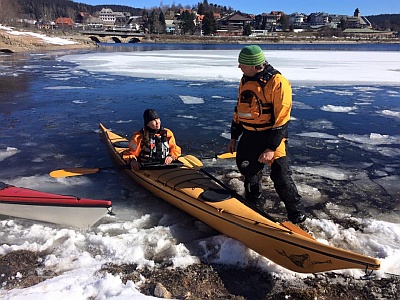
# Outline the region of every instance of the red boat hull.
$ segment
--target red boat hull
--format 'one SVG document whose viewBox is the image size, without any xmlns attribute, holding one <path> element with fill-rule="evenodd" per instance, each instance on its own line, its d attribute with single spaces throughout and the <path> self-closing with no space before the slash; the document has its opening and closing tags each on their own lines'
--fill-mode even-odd
<svg viewBox="0 0 400 300">
<path fill-rule="evenodd" d="M 98 200 L 92 199 L 82 198 L 75 196 L 54 194 L 23 188 L 12 186 L 8 186 L 0 191 L 0 202 L 3 203 L 17 204 L 34 205 L 43 205 L 66 206 L 71 206 L 94 207 L 106 207 L 104 208 L 112 207 L 112 202 L 108 200 Z"/>
<path fill-rule="evenodd" d="M 87 228 L 92 226 L 101 218 L 108 214 L 112 214 L 112 201 L 108 200 L 100 200 L 81 198 L 69 195 L 63 195 L 43 192 L 30 189 L 17 187 L 10 185 L 0 184 L 0 214 L 15 217 L 40 221 L 82 228 Z"/>
</svg>

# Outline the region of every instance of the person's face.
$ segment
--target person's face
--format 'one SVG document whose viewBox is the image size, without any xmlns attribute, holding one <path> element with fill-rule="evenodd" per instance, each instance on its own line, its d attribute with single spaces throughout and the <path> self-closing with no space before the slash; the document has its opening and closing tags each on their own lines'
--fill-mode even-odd
<svg viewBox="0 0 400 300">
<path fill-rule="evenodd" d="M 160 118 L 156 118 L 158 119 L 155 119 L 151 121 L 147 124 L 147 126 L 154 130 L 156 130 L 160 129 L 161 123 L 161 122 Z"/>
<path fill-rule="evenodd" d="M 254 66 L 250 66 L 242 64 L 239 63 L 238 68 L 240 68 L 244 75 L 251 77 L 257 74 L 260 71 Z"/>
</svg>

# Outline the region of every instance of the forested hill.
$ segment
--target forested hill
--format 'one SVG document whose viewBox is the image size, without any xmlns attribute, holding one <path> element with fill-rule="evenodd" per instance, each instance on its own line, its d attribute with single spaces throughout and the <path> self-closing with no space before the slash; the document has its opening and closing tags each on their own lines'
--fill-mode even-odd
<svg viewBox="0 0 400 300">
<path fill-rule="evenodd" d="M 95 6 L 82 3 L 75 2 L 68 0 L 15 0 L 20 8 L 19 12 L 24 15 L 27 15 L 32 18 L 37 20 L 45 18 L 53 20 L 59 17 L 68 17 L 75 19 L 76 15 L 80 12 L 86 12 L 93 15 L 96 11 L 100 11 L 104 7 L 110 8 L 114 11 L 123 12 L 129 12 L 133 15 L 141 15 L 143 10 L 143 9 L 120 5 L 97 5 Z"/>
<path fill-rule="evenodd" d="M 385 30 L 400 31 L 400 14 L 380 14 L 382 15 L 377 15 L 367 16 L 367 18 L 373 25 L 374 29 Z"/>
</svg>

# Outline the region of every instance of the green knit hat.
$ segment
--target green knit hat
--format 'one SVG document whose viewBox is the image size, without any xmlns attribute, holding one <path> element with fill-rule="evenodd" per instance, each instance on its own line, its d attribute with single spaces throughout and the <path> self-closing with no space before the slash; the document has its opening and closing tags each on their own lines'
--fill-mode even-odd
<svg viewBox="0 0 400 300">
<path fill-rule="evenodd" d="M 244 65 L 251 66 L 257 66 L 262 64 L 265 62 L 265 58 L 262 50 L 259 46 L 255 45 L 251 45 L 243 48 L 240 52 L 238 60 L 239 63 Z"/>
</svg>

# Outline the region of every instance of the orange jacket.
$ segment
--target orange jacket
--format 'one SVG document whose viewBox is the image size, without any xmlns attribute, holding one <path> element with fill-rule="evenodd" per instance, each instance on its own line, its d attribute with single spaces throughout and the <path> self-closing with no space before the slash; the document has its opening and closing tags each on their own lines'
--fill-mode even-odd
<svg viewBox="0 0 400 300">
<path fill-rule="evenodd" d="M 245 131 L 270 131 L 268 142 L 268 149 L 275 151 L 287 136 L 287 128 L 289 123 L 292 105 L 292 89 L 289 81 L 282 75 L 279 72 L 274 74 L 265 82 L 263 72 L 256 76 L 249 78 L 244 76 L 240 82 L 238 103 L 235 108 L 234 114 L 231 126 L 231 139 L 238 140 L 241 134 Z M 272 66 L 269 66 L 267 71 L 273 70 Z"/>
<path fill-rule="evenodd" d="M 279 74 L 275 74 L 268 82 L 264 88 L 256 81 L 247 81 L 243 85 L 241 81 L 239 88 L 239 98 L 236 110 L 234 116 L 234 122 L 239 123 L 247 130 L 256 131 L 274 128 L 278 128 L 286 124 L 290 119 L 290 115 L 292 104 L 292 92 L 291 85 L 285 77 Z M 260 112 L 252 111 L 241 111 L 240 107 L 245 108 L 250 106 L 246 103 L 241 104 L 241 98 L 243 98 L 243 94 L 250 91 L 254 94 L 254 98 L 258 99 L 263 106 L 266 105 L 265 107 L 259 109 Z M 263 113 L 260 111 L 266 111 Z"/>
<path fill-rule="evenodd" d="M 142 129 L 142 130 L 134 132 L 133 136 L 129 143 L 129 150 L 125 151 L 123 155 L 123 158 L 128 161 L 134 158 L 138 160 L 141 152 L 145 145 L 143 145 L 144 131 L 146 129 Z M 172 131 L 167 128 L 162 128 L 161 130 L 166 130 L 166 136 L 168 143 L 169 150 L 169 154 L 175 161 L 181 154 L 181 149 L 176 143 L 174 135 Z M 156 135 L 161 136 L 158 132 Z"/>
</svg>

